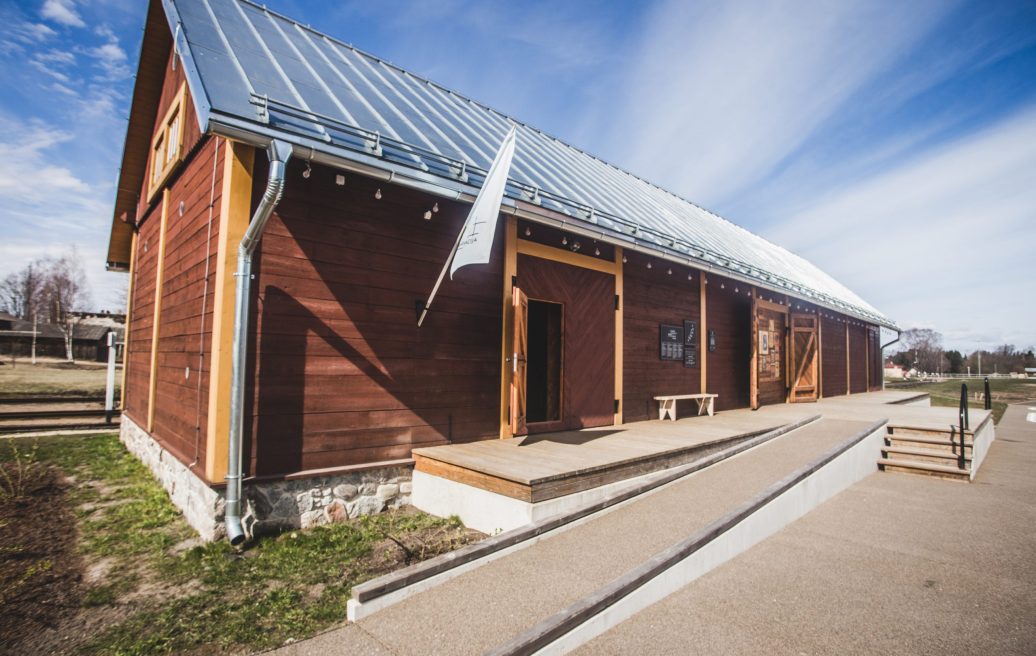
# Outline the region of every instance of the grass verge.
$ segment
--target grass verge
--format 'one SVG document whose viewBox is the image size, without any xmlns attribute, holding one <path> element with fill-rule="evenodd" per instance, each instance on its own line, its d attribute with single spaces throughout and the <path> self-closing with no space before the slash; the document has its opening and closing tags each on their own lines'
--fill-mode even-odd
<svg viewBox="0 0 1036 656">
<path fill-rule="evenodd" d="M 38 636 L 18 653 L 150 654 L 209 653 L 267 648 L 306 637 L 344 620 L 346 603 L 354 585 L 411 562 L 434 556 L 483 537 L 463 527 L 458 520 L 444 520 L 411 510 L 396 511 L 261 539 L 242 551 L 223 542 L 200 544 L 161 488 L 139 461 L 125 451 L 114 434 L 87 437 L 61 436 L 11 441 L 19 449 L 33 449 L 40 462 L 63 471 L 71 481 L 66 493 L 78 527 L 78 550 L 83 562 L 83 583 L 79 602 L 52 637 Z M 72 644 L 54 642 L 72 629 L 82 636 Z M 12 459 L 10 453 L 0 453 L 0 459 Z"/>
<path fill-rule="evenodd" d="M 962 381 L 968 385 L 969 409 L 973 411 L 984 409 L 984 401 L 976 397 L 976 393 L 984 391 L 983 379 L 969 379 L 964 381 L 953 380 L 931 383 L 912 382 L 887 385 L 887 389 L 908 389 L 929 394 L 932 406 L 951 407 L 959 407 L 961 387 Z M 990 379 L 990 383 L 994 421 L 999 423 L 1009 404 L 1036 400 L 1036 381 L 1024 379 L 998 379 Z"/>
<path fill-rule="evenodd" d="M 0 398 L 7 396 L 76 396 L 81 395 L 104 396 L 106 384 L 106 368 L 104 364 L 87 362 L 73 363 L 50 358 L 40 360 L 33 366 L 28 358 L 19 358 L 13 361 L 8 357 L 2 357 L 0 361 Z M 121 380 L 121 365 L 116 371 L 116 388 Z"/>
</svg>

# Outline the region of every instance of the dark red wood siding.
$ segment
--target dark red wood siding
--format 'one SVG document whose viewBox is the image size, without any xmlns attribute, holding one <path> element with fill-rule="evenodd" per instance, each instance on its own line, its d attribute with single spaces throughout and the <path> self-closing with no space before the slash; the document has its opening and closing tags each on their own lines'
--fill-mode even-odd
<svg viewBox="0 0 1036 656">
<path fill-rule="evenodd" d="M 160 229 L 159 220 L 144 222 L 137 237 L 131 302 L 128 334 L 126 338 L 126 367 L 125 414 L 142 428 L 147 426 L 151 347 L 153 331 L 154 301 Z"/>
<path fill-rule="evenodd" d="M 407 458 L 413 446 L 482 439 L 499 435 L 499 403 L 503 220 L 499 225 L 492 262 L 461 269 L 453 281 L 447 277 L 422 328 L 416 327 L 415 302 L 427 296 L 457 236 L 470 206 L 348 174 L 344 187 L 335 184 L 335 171 L 315 166 L 309 179 L 302 177 L 303 164 L 289 166 L 284 198 L 267 226 L 256 261 L 255 343 L 251 345 L 254 392 L 247 468 L 252 474 L 271 475 Z M 255 195 L 261 194 L 266 177 L 264 161 L 257 161 Z M 427 222 L 421 216 L 437 202 L 439 210 Z"/>
<path fill-rule="evenodd" d="M 826 311 L 822 311 L 821 324 L 821 342 L 822 392 L 824 397 L 839 396 L 847 393 L 846 374 L 846 354 L 845 323 Z"/>
<path fill-rule="evenodd" d="M 857 324 L 854 320 L 850 319 L 849 329 L 850 347 L 850 375 L 851 393 L 857 393 L 866 392 L 868 388 L 868 377 L 867 368 L 868 364 L 867 349 L 867 330 L 865 326 Z"/>
<path fill-rule="evenodd" d="M 714 275 L 709 275 L 706 287 L 706 330 L 716 330 L 716 351 L 707 353 L 707 392 L 719 394 L 715 407 L 720 410 L 748 407 L 750 402 L 751 330 L 751 299 L 748 293 L 748 286 Z"/>
<path fill-rule="evenodd" d="M 170 186 L 170 205 L 168 217 L 161 317 L 159 331 L 154 437 L 185 462 L 204 462 L 208 401 L 208 380 L 212 334 L 214 282 L 216 265 L 223 166 L 226 142 L 220 138 L 217 154 L 217 140 L 212 138 L 205 143 Z M 184 209 L 182 217 L 178 211 L 182 201 Z"/>
<path fill-rule="evenodd" d="M 700 353 L 697 367 L 688 368 L 681 362 L 660 360 L 659 327 L 662 323 L 680 325 L 686 320 L 694 321 L 701 329 L 699 296 L 700 272 L 679 266 L 670 265 L 642 255 L 628 254 L 624 267 L 623 316 L 623 421 L 634 421 L 658 418 L 658 404 L 653 397 L 657 395 L 666 395 L 699 393 L 701 384 Z M 654 263 L 650 270 L 646 266 L 648 260 Z"/>
<path fill-rule="evenodd" d="M 883 385 L 883 359 L 880 342 L 880 329 L 876 326 L 868 326 L 868 337 L 870 345 L 870 364 L 869 389 L 873 391 L 882 389 Z"/>
<path fill-rule="evenodd" d="M 614 276 L 596 271 L 520 254 L 517 265 L 518 285 L 530 299 L 562 304 L 562 418 L 560 422 L 550 422 L 549 429 L 558 430 L 610 425 L 614 423 L 615 308 L 614 303 Z"/>
</svg>

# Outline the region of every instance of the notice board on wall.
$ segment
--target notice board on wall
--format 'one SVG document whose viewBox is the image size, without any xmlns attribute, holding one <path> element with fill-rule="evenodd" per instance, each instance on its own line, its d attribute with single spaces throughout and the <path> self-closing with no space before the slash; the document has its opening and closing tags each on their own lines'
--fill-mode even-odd
<svg viewBox="0 0 1036 656">
<path fill-rule="evenodd" d="M 683 361 L 685 367 L 693 368 L 698 366 L 697 349 L 697 326 L 695 321 L 683 320 L 684 334 L 684 354 Z"/>
<path fill-rule="evenodd" d="M 660 324 L 660 359 L 664 361 L 682 361 L 684 358 L 684 329 L 682 325 L 664 324 Z"/>
</svg>

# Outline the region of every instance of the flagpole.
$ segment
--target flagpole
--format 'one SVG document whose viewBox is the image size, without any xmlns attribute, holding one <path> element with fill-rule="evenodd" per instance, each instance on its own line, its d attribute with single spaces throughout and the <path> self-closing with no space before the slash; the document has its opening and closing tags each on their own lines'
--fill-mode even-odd
<svg viewBox="0 0 1036 656">
<path fill-rule="evenodd" d="M 424 304 L 420 315 L 417 321 L 417 326 L 421 327 L 423 321 L 426 316 L 432 302 L 435 297 L 449 267 L 459 246 L 465 231 L 462 229 L 458 235 L 457 239 L 450 252 L 431 292 L 427 300 Z"/>
</svg>

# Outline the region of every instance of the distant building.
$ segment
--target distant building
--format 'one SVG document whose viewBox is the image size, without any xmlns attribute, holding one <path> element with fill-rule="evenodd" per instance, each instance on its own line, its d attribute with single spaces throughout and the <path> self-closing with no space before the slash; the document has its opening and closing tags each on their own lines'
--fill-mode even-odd
<svg viewBox="0 0 1036 656">
<path fill-rule="evenodd" d="M 65 334 L 60 326 L 48 323 L 39 323 L 34 327 L 33 321 L 21 319 L 6 313 L 0 313 L 0 357 L 31 357 L 33 350 L 33 339 L 35 331 L 35 352 L 38 357 L 67 358 Z M 124 316 L 102 313 L 75 313 L 72 333 L 72 348 L 74 360 L 104 362 L 108 357 L 107 335 L 110 331 L 116 334 L 115 342 L 121 343 L 123 336 Z"/>
</svg>

